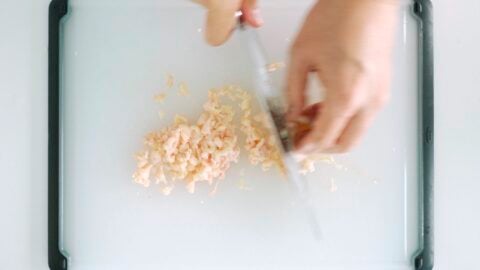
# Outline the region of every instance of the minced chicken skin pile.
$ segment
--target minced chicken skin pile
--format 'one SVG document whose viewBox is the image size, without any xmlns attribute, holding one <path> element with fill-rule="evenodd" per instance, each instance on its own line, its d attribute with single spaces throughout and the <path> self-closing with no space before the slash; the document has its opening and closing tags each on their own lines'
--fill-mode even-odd
<svg viewBox="0 0 480 270">
<path fill-rule="evenodd" d="M 134 182 L 147 187 L 153 182 L 161 186 L 161 191 L 167 195 L 172 191 L 177 182 L 184 182 L 188 191 L 193 194 L 197 182 L 207 182 L 210 186 L 216 181 L 223 179 L 232 162 L 237 162 L 240 152 L 234 119 L 235 111 L 233 107 L 225 104 L 224 100 L 229 99 L 240 105 L 241 116 L 240 129 L 245 136 L 244 148 L 248 154 L 249 160 L 253 165 L 261 165 L 264 170 L 276 167 L 283 171 L 283 166 L 280 153 L 275 143 L 275 138 L 269 133 L 265 123 L 265 118 L 260 115 L 253 116 L 252 109 L 251 96 L 241 88 L 234 86 L 228 86 L 218 89 L 209 90 L 208 100 L 203 106 L 204 111 L 195 123 L 190 123 L 186 118 L 177 115 L 173 124 L 159 131 L 150 133 L 144 138 L 145 150 L 136 155 L 137 168 L 133 176 Z M 186 85 L 180 88 L 185 89 Z"/>
</svg>

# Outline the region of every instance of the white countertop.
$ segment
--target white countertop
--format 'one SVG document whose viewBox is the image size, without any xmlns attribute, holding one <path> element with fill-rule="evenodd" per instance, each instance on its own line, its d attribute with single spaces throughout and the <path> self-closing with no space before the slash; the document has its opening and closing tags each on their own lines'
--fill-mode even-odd
<svg viewBox="0 0 480 270">
<path fill-rule="evenodd" d="M 2 36 L 0 43 L 0 167 L 2 187 L 0 193 L 0 269 L 47 269 L 47 155 L 47 22 L 48 0 L 28 1 L 0 0 L 0 32 Z M 436 114 L 435 153 L 436 163 L 435 234 L 436 269 L 473 269 L 476 262 L 477 243 L 480 239 L 480 217 L 479 213 L 480 198 L 477 194 L 480 187 L 480 173 L 476 165 L 476 153 L 480 148 L 480 99 L 477 87 L 480 83 L 480 73 L 476 64 L 480 57 L 476 51 L 480 41 L 480 29 L 474 25 L 479 25 L 480 3 L 475 0 L 449 1 L 435 1 L 435 58 L 436 94 L 435 98 Z"/>
</svg>

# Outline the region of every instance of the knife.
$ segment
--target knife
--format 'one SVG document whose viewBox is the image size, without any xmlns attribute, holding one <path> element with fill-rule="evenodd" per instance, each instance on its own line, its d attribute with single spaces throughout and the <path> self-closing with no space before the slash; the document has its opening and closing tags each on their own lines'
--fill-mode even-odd
<svg viewBox="0 0 480 270">
<path fill-rule="evenodd" d="M 266 115 L 276 139 L 277 143 L 282 155 L 286 173 L 292 190 L 297 197 L 301 205 L 305 210 L 306 214 L 314 235 L 317 240 L 321 240 L 322 236 L 319 220 L 311 200 L 307 181 L 299 172 L 300 168 L 292 153 L 293 147 L 293 142 L 289 133 L 285 116 L 287 111 L 282 92 L 272 86 L 271 72 L 268 71 L 268 63 L 266 53 L 255 30 L 242 22 L 240 18 L 238 25 L 240 35 L 247 48 L 254 68 L 255 95 L 262 111 L 267 112 Z"/>
</svg>

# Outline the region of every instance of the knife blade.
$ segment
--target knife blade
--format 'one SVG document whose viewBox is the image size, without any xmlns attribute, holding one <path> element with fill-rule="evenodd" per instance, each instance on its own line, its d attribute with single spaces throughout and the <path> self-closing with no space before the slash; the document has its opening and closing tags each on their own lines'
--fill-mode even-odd
<svg viewBox="0 0 480 270">
<path fill-rule="evenodd" d="M 316 239 L 321 239 L 321 231 L 318 217 L 311 200 L 307 180 L 299 173 L 300 167 L 293 155 L 293 143 L 290 137 L 285 116 L 287 107 L 284 100 L 281 92 L 272 85 L 271 73 L 268 69 L 269 64 L 266 52 L 255 30 L 250 27 L 239 20 L 238 26 L 241 37 L 246 46 L 254 68 L 254 73 L 253 75 L 255 87 L 255 95 L 261 109 L 266 115 L 276 139 L 277 145 L 281 152 L 285 168 L 285 172 L 288 178 L 291 188 L 306 211 L 307 217 L 314 235 Z"/>
</svg>

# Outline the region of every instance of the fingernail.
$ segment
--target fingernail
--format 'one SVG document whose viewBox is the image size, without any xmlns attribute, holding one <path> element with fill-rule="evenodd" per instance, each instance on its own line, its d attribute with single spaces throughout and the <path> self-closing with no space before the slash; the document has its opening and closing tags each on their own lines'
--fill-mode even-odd
<svg viewBox="0 0 480 270">
<path fill-rule="evenodd" d="M 254 9 L 252 12 L 253 17 L 257 24 L 261 25 L 265 22 L 264 21 L 262 17 L 259 9 Z"/>
</svg>

